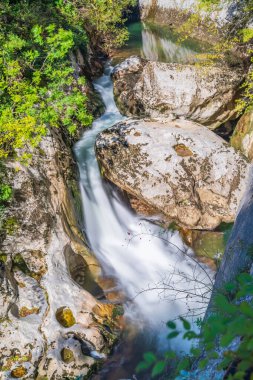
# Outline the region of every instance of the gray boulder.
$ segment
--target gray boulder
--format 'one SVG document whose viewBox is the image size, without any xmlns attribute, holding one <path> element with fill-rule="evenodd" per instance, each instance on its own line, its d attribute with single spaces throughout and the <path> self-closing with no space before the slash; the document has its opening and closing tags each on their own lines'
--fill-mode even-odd
<svg viewBox="0 0 253 380">
<path fill-rule="evenodd" d="M 117 103 L 121 111 L 128 116 L 157 117 L 174 115 L 195 121 L 212 129 L 216 128 L 227 121 L 236 117 L 235 102 L 238 96 L 238 91 L 243 78 L 243 73 L 236 70 L 232 70 L 227 67 L 219 66 L 202 67 L 198 65 L 186 65 L 148 61 L 137 57 L 131 57 L 122 63 L 116 66 L 113 73 L 114 87 L 114 92 Z"/>
<path fill-rule="evenodd" d="M 232 222 L 235 218 L 236 213 L 245 188 L 249 165 L 242 155 L 229 146 L 224 140 L 205 127 L 187 120 L 168 121 L 168 119 L 144 120 L 129 119 L 129 120 L 121 122 L 99 134 L 96 143 L 96 154 L 105 176 L 119 187 L 127 192 L 135 201 L 131 203 L 139 210 L 143 211 L 146 207 L 150 215 L 159 215 L 161 220 L 169 223 L 173 221 L 182 226 L 193 229 L 214 229 L 222 222 Z"/>
</svg>

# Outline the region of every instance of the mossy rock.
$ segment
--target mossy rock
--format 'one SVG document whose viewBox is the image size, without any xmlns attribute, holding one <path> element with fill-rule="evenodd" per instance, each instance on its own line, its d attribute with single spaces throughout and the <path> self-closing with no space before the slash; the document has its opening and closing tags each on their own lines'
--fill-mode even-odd
<svg viewBox="0 0 253 380">
<path fill-rule="evenodd" d="M 70 308 L 64 306 L 56 310 L 56 318 L 59 323 L 64 327 L 67 328 L 72 326 L 77 323 L 76 322 L 75 318 Z"/>
<path fill-rule="evenodd" d="M 27 371 L 25 367 L 21 366 L 20 366 L 16 368 L 11 371 L 11 376 L 14 378 L 20 378 L 24 377 L 27 373 Z"/>
<path fill-rule="evenodd" d="M 235 129 L 230 141 L 231 144 L 235 149 L 240 150 L 251 162 L 253 159 L 253 113 L 252 111 L 244 114 L 240 119 Z"/>
<path fill-rule="evenodd" d="M 6 263 L 7 261 L 7 255 L 3 253 L 0 252 L 0 262 L 2 263 Z"/>
<path fill-rule="evenodd" d="M 216 259 L 224 254 L 226 242 L 225 243 L 224 232 L 206 231 L 202 232 L 204 231 L 198 232 L 200 231 L 194 231 L 193 236 L 193 248 L 197 256 L 205 256 L 211 259 Z"/>
<path fill-rule="evenodd" d="M 74 354 L 72 350 L 68 348 L 63 348 L 61 351 L 61 355 L 62 361 L 68 364 L 69 363 L 74 361 Z"/>
</svg>

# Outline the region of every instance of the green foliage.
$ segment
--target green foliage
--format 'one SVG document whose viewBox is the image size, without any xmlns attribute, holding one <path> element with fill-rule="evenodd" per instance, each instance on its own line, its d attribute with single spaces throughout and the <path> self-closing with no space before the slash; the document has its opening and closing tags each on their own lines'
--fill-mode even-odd
<svg viewBox="0 0 253 380">
<path fill-rule="evenodd" d="M 88 126 L 92 120 L 86 109 L 86 103 L 87 99 L 84 90 L 85 80 L 76 76 L 70 58 L 70 52 L 81 46 L 84 50 L 88 40 L 85 28 L 93 39 L 97 36 L 104 42 L 104 49 L 108 49 L 115 45 L 120 45 L 127 39 L 127 33 L 124 27 L 123 9 L 134 4 L 134 0 L 45 0 L 21 0 L 14 2 L 10 0 L 3 0 L 0 4 L 0 41 L 1 45 L 0 60 L 0 160 L 11 156 L 28 162 L 31 157 L 30 149 L 37 147 L 42 138 L 50 128 L 63 128 L 68 134 L 73 135 L 78 126 Z"/>
<path fill-rule="evenodd" d="M 247 273 L 242 273 L 237 278 L 235 283 L 227 284 L 224 288 L 223 293 L 217 293 L 215 297 L 214 306 L 211 314 L 207 320 L 201 322 L 201 332 L 198 334 L 193 330 L 190 322 L 184 318 L 180 318 L 183 327 L 183 331 L 179 330 L 175 321 L 170 321 L 166 324 L 170 330 L 168 338 L 172 339 L 179 335 L 179 331 L 183 339 L 193 341 L 190 355 L 178 358 L 176 353 L 170 351 L 164 354 L 164 358 L 158 358 L 152 353 L 144 354 L 144 361 L 140 363 L 137 369 L 138 371 L 149 370 L 152 378 L 159 375 L 170 365 L 170 374 L 167 378 L 174 379 L 177 375 L 184 374 L 186 379 L 191 367 L 192 363 L 197 361 L 199 371 L 206 370 L 209 363 L 213 361 L 216 372 L 225 371 L 230 380 L 251 378 L 253 375 L 252 359 L 253 355 L 253 277 Z"/>
<path fill-rule="evenodd" d="M 127 40 L 128 36 L 128 32 L 124 25 L 125 20 L 122 14 L 127 11 L 128 8 L 136 4 L 136 0 L 85 0 L 85 17 L 91 28 L 91 33 L 95 29 L 103 43 L 103 48 L 108 52 L 113 48 L 121 46 Z M 84 2 L 80 1 L 78 2 L 82 4 Z"/>
<path fill-rule="evenodd" d="M 0 184 L 0 203 L 6 202 L 10 200 L 12 196 L 12 188 L 7 184 L 2 183 L 4 184 Z"/>
<path fill-rule="evenodd" d="M 30 158 L 27 147 L 36 147 L 47 132 L 47 128 L 58 127 L 63 127 L 71 134 L 75 133 L 77 126 L 81 125 L 85 126 L 91 123 L 91 116 L 87 114 L 85 107 L 86 97 L 82 90 L 84 82 L 83 78 L 77 79 L 74 75 L 74 70 L 71 65 L 69 54 L 75 45 L 74 38 L 74 32 L 55 23 L 39 24 L 39 14 L 37 19 L 38 23 L 24 26 L 16 25 L 16 15 L 19 9 L 17 8 L 7 15 L 13 18 L 14 25 L 3 26 L 3 22 L 7 14 L 2 15 L 1 22 L 0 42 L 2 47 L 0 54 L 0 92 L 1 96 L 0 109 L 0 158 L 5 158 L 9 156 L 18 156 L 26 160 Z M 20 8 L 26 3 L 21 1 Z"/>
<path fill-rule="evenodd" d="M 7 169 L 0 160 L 0 233 L 1 235 L 1 231 L 4 226 L 5 220 L 4 218 L 5 212 L 6 207 L 11 200 L 13 194 L 11 186 L 8 184 Z"/>
</svg>

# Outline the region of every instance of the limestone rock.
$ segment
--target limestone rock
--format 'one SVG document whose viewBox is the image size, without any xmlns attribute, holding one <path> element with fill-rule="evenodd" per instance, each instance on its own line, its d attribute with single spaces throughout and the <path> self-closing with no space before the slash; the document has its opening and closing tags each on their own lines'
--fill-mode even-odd
<svg viewBox="0 0 253 380">
<path fill-rule="evenodd" d="M 68 336 L 65 328 L 58 323 L 55 317 L 55 310 L 66 304 L 72 311 L 78 322 L 70 330 L 77 333 L 84 330 L 89 339 L 93 342 L 98 351 L 104 346 L 103 336 L 96 326 L 92 325 L 92 308 L 97 302 L 93 296 L 99 287 L 95 284 L 102 271 L 94 256 L 89 251 L 80 227 L 82 220 L 76 169 L 70 150 L 62 138 L 60 130 L 53 130 L 43 138 L 38 149 L 34 152 L 31 165 L 27 167 L 12 160 L 7 163 L 6 174 L 13 189 L 12 201 L 6 211 L 7 228 L 0 232 L 0 360 L 3 370 L 1 374 L 6 379 L 10 377 L 9 360 L 15 350 L 21 358 L 29 358 L 26 378 L 33 379 L 38 374 L 49 379 L 54 378 L 56 371 L 59 378 L 85 376 L 94 360 L 85 358 L 79 353 L 80 349 Z M 66 366 L 60 357 L 61 349 L 67 346 L 74 351 L 75 361 Z M 82 279 L 78 282 L 78 269 L 82 270 Z"/>
<path fill-rule="evenodd" d="M 161 219 L 170 222 L 174 221 L 181 226 L 194 229 L 213 229 L 223 222 L 230 222 L 234 220 L 239 203 L 245 189 L 248 166 L 247 161 L 221 138 L 207 128 L 195 123 L 185 120 L 170 121 L 167 119 L 147 120 L 130 119 L 119 123 L 101 133 L 98 137 L 96 143 L 97 157 L 106 177 L 118 186 L 154 210 L 159 214 Z"/>
<path fill-rule="evenodd" d="M 234 148 L 240 150 L 251 162 L 253 159 L 253 111 L 252 111 L 245 113 L 240 119 L 237 125 L 231 138 L 231 144 Z"/>
<path fill-rule="evenodd" d="M 243 79 L 243 74 L 237 71 L 233 71 L 227 67 L 221 66 L 202 67 L 195 65 L 187 65 L 157 62 L 147 61 L 137 57 L 131 57 L 120 64 L 116 66 L 113 73 L 115 97 L 119 107 L 122 112 L 127 115 L 155 117 L 182 117 L 199 123 L 213 129 L 217 127 L 236 116 L 235 105 L 238 89 Z"/>
<path fill-rule="evenodd" d="M 64 306 L 56 310 L 56 318 L 59 323 L 64 327 L 67 328 L 73 326 L 76 322 L 75 318 L 70 308 Z"/>
</svg>

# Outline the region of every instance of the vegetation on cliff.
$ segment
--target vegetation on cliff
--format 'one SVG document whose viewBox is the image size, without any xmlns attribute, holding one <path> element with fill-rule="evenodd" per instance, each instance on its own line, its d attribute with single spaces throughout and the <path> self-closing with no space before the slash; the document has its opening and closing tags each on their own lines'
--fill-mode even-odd
<svg viewBox="0 0 253 380">
<path fill-rule="evenodd" d="M 123 43 L 127 34 L 125 28 L 119 29 L 118 24 L 123 22 L 122 11 L 129 4 L 133 4 L 132 0 L 124 0 L 113 3 L 106 1 L 30 1 L 22 0 L 15 2 L 4 0 L 0 6 L 0 39 L 2 48 L 0 55 L 0 74 L 1 78 L 0 87 L 1 100 L 0 105 L 0 158 L 19 156 L 23 159 L 29 159 L 26 149 L 27 146 L 36 147 L 49 128 L 56 127 L 62 127 L 73 135 L 78 125 L 85 126 L 90 125 L 92 118 L 88 113 L 85 107 L 87 98 L 83 90 L 84 78 L 77 78 L 68 55 L 79 46 L 85 51 L 88 39 L 84 23 L 87 19 L 98 33 L 103 35 L 102 44 L 105 43 L 105 50 L 110 45 Z"/>
<path fill-rule="evenodd" d="M 248 72 L 246 79 L 242 87 L 242 96 L 237 105 L 237 109 L 239 114 L 246 110 L 251 110 L 253 106 L 253 70 L 248 68 L 253 63 L 252 52 L 252 47 L 253 31 L 252 24 L 253 0 L 248 0 L 238 1 L 228 0 L 224 2 L 220 0 L 198 0 L 196 8 L 187 20 L 182 25 L 180 30 L 185 39 L 194 34 L 194 30 L 200 28 L 204 25 L 204 27 L 209 36 L 209 40 L 212 41 L 212 48 L 210 52 L 199 56 L 202 57 L 201 64 L 211 64 L 216 61 L 224 61 L 232 67 L 240 66 Z M 231 5 L 229 21 L 224 24 L 219 25 L 213 16 Z"/>
<path fill-rule="evenodd" d="M 124 42 L 127 37 L 127 31 L 123 26 L 124 22 L 123 11 L 126 7 L 134 4 L 134 0 L 118 0 L 114 2 L 107 0 L 66 0 L 21 0 L 17 1 L 3 0 L 0 5 L 0 40 L 1 44 L 0 61 L 0 159 L 3 173 L 4 164 L 6 159 L 17 159 L 26 164 L 30 161 L 33 149 L 37 147 L 50 128 L 61 128 L 63 134 L 74 135 L 78 127 L 90 126 L 93 117 L 87 110 L 87 97 L 85 91 L 85 78 L 77 76 L 69 55 L 78 48 L 82 50 L 83 54 L 87 54 L 87 48 L 90 36 L 97 34 L 96 41 L 100 40 L 100 47 L 106 53 L 114 46 L 118 46 Z M 11 197 L 11 190 L 1 175 L 0 182 L 0 207 L 2 211 Z"/>
</svg>

